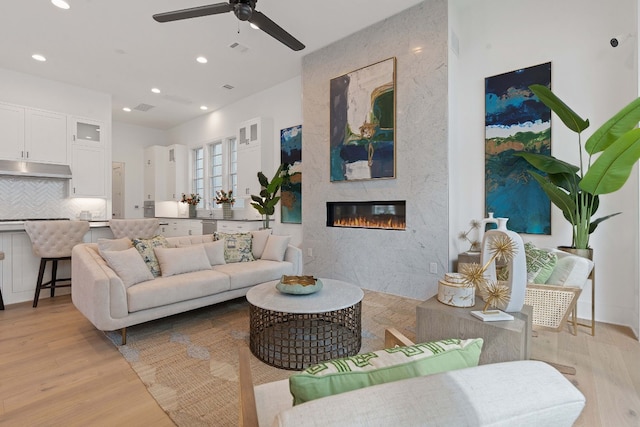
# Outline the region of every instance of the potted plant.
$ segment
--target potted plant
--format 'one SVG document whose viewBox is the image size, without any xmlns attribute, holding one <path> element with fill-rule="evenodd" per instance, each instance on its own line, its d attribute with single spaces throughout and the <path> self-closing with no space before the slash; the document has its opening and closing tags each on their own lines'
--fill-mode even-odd
<svg viewBox="0 0 640 427">
<path fill-rule="evenodd" d="M 220 190 L 216 192 L 215 203 L 222 205 L 223 215 L 223 219 L 232 219 L 232 213 L 231 208 L 235 202 L 235 198 L 233 195 L 233 189 L 226 192 L 224 190 Z"/>
<path fill-rule="evenodd" d="M 277 195 L 284 179 L 280 176 L 284 165 L 280 165 L 270 182 L 262 172 L 257 172 L 257 176 L 262 189 L 259 196 L 251 195 L 252 202 L 251 204 L 263 217 L 263 227 L 268 230 L 269 227 L 270 215 L 275 214 L 275 207 L 280 199 Z"/>
<path fill-rule="evenodd" d="M 196 208 L 198 204 L 199 204 L 201 200 L 201 195 L 192 193 L 189 195 L 184 194 L 186 193 L 182 193 L 180 202 L 188 204 L 189 210 L 189 218 L 196 218 Z"/>
<path fill-rule="evenodd" d="M 532 171 L 528 171 L 540 185 L 553 204 L 560 208 L 573 230 L 572 248 L 588 250 L 590 234 L 595 230 L 599 223 L 620 213 L 615 213 L 592 220 L 598 208 L 600 195 L 614 192 L 621 188 L 628 178 L 634 165 L 640 157 L 640 129 L 635 128 L 640 120 L 640 97 L 633 101 L 608 120 L 589 137 L 583 145 L 588 157 L 585 165 L 582 150 L 582 133 L 589 125 L 589 121 L 583 119 L 554 94 L 548 87 L 540 85 L 533 85 L 529 88 L 539 99 L 557 115 L 568 128 L 577 134 L 577 141 L 580 158 L 580 166 L 576 166 L 549 155 L 523 152 L 516 153 L 545 175 Z M 592 156 L 601 153 L 595 160 Z"/>
</svg>

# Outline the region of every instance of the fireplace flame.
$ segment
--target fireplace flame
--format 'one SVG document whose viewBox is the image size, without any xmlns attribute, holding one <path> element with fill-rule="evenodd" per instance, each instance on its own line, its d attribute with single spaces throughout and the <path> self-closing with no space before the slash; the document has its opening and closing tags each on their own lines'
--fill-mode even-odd
<svg viewBox="0 0 640 427">
<path fill-rule="evenodd" d="M 359 216 L 361 217 L 340 218 L 333 221 L 333 227 L 370 228 L 381 229 L 402 230 L 406 230 L 406 222 L 398 217 L 380 218 Z"/>
</svg>

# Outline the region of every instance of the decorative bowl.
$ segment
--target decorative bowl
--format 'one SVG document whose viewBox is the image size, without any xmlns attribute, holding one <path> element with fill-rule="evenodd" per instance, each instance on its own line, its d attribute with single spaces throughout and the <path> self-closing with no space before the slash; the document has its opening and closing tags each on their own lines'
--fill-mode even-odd
<svg viewBox="0 0 640 427">
<path fill-rule="evenodd" d="M 313 278 L 312 276 L 283 276 L 281 280 L 276 285 L 276 289 L 282 293 L 294 295 L 303 295 L 315 293 L 322 289 L 323 285 L 321 280 Z"/>
</svg>

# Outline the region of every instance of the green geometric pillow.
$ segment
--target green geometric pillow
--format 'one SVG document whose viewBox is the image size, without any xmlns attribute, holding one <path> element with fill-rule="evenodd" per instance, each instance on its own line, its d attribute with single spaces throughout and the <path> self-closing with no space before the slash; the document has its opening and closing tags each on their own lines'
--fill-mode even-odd
<svg viewBox="0 0 640 427">
<path fill-rule="evenodd" d="M 254 261 L 255 259 L 252 252 L 252 233 L 237 233 L 233 234 L 223 233 L 219 233 L 218 236 L 219 240 L 224 240 L 224 257 L 226 263 L 230 263 Z"/>
<path fill-rule="evenodd" d="M 155 247 L 170 247 L 165 237 L 161 235 L 157 235 L 150 239 L 132 239 L 133 246 L 137 249 L 154 277 L 159 277 L 161 274 L 159 263 L 156 257 L 154 250 Z"/>
<path fill-rule="evenodd" d="M 330 360 L 310 367 L 298 374 L 292 375 L 289 379 L 290 392 L 293 396 L 295 405 L 308 401 L 373 385 L 463 368 L 477 366 L 483 342 L 481 338 L 464 340 L 452 339 L 417 344 L 412 346 L 391 348 L 370 353 L 359 354 L 351 357 Z"/>
<path fill-rule="evenodd" d="M 534 283 L 543 284 L 547 282 L 553 271 L 557 263 L 557 258 L 556 254 L 537 248 L 532 243 L 528 242 L 524 244 L 525 250 L 527 270 L 527 277 L 528 283 Z"/>
</svg>

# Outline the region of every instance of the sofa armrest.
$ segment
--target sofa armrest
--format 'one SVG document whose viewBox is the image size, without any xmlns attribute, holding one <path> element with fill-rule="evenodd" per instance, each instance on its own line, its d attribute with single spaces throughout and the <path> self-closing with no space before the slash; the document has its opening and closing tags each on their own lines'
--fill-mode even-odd
<svg viewBox="0 0 640 427">
<path fill-rule="evenodd" d="M 302 275 L 303 266 L 302 261 L 302 250 L 299 248 L 289 244 L 285 252 L 284 261 L 291 262 L 294 266 L 292 275 Z"/>
<path fill-rule="evenodd" d="M 114 324 L 114 320 L 126 317 L 128 314 L 126 289 L 122 281 L 108 266 L 97 251 L 97 244 L 79 244 L 72 249 L 72 271 L 73 285 L 71 289 L 73 305 L 99 330 L 118 330 L 121 326 Z"/>
</svg>

